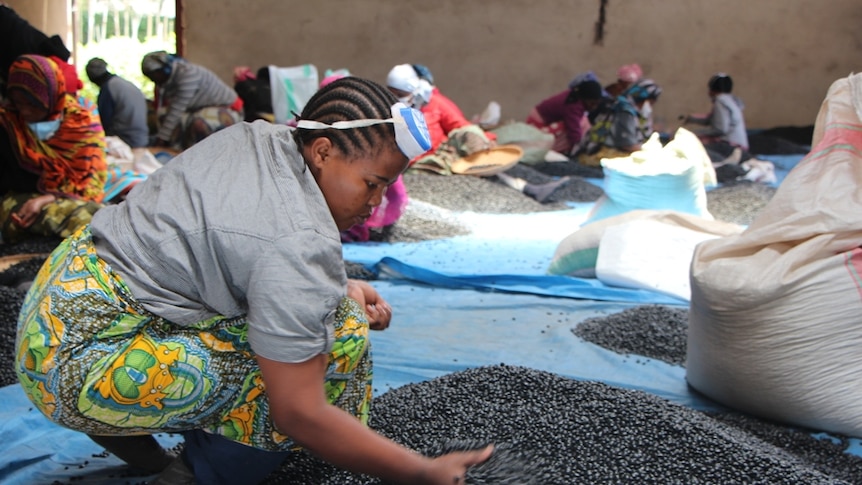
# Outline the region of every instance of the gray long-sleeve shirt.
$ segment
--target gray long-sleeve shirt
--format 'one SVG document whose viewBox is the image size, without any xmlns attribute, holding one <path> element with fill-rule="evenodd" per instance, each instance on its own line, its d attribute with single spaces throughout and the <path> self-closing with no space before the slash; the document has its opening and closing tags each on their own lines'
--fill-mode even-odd
<svg viewBox="0 0 862 485">
<path fill-rule="evenodd" d="M 167 105 L 167 113 L 160 123 L 157 137 L 161 140 L 166 141 L 170 140 L 172 133 L 181 119 L 183 114 L 187 112 L 193 112 L 206 107 L 215 106 L 229 106 L 235 102 L 238 96 L 234 89 L 223 82 L 215 73 L 204 67 L 178 58 L 174 62 L 170 77 L 160 88 L 160 104 Z"/>
<path fill-rule="evenodd" d="M 701 135 L 715 136 L 733 145 L 747 149 L 749 145 L 746 126 L 742 112 L 744 105 L 738 97 L 728 93 L 721 93 L 715 96 L 712 110 L 705 118 L 689 117 L 690 121 L 709 126 L 708 130 L 697 133 Z"/>
<path fill-rule="evenodd" d="M 257 355 L 284 362 L 300 362 L 330 350 L 333 342 L 335 309 L 346 292 L 346 280 L 339 232 L 323 195 L 293 141 L 290 128 L 262 121 L 234 125 L 218 132 L 165 165 L 136 186 L 123 203 L 108 206 L 98 211 L 90 224 L 98 255 L 123 277 L 135 299 L 149 311 L 179 325 L 191 325 L 217 315 L 229 317 L 247 316 L 249 343 Z"/>
</svg>

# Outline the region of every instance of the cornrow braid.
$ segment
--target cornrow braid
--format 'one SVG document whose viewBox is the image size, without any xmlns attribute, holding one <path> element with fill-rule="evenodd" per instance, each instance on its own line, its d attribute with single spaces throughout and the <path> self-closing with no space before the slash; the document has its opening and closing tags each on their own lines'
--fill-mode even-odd
<svg viewBox="0 0 862 485">
<path fill-rule="evenodd" d="M 316 121 L 329 124 L 339 121 L 346 121 L 362 119 L 386 119 L 391 117 L 391 107 L 398 99 L 384 87 L 372 81 L 357 77 L 349 76 L 337 80 L 323 87 L 312 96 L 302 111 L 299 119 Z M 346 129 L 307 129 L 297 128 L 294 133 L 294 138 L 299 148 L 319 137 L 328 137 L 344 154 L 367 154 L 387 146 L 397 149 L 394 127 L 391 123 L 382 123 L 365 127 Z"/>
</svg>

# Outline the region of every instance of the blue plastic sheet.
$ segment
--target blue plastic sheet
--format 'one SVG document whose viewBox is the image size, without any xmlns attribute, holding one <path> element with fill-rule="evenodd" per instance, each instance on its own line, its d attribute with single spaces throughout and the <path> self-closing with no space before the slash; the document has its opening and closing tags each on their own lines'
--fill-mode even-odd
<svg viewBox="0 0 862 485">
<path fill-rule="evenodd" d="M 380 279 L 371 282 L 396 310 L 389 330 L 372 333 L 375 394 L 465 369 L 503 363 L 552 372 L 575 379 L 598 381 L 619 387 L 642 390 L 696 409 L 717 409 L 721 408 L 687 387 L 684 368 L 640 356 L 617 354 L 577 338 L 571 330 L 584 319 L 607 316 L 639 305 L 656 303 L 687 308 L 687 303 L 654 292 L 610 287 L 593 280 L 545 275 L 557 243 L 580 226 L 592 205 L 574 204 L 571 210 L 534 214 L 509 215 L 459 214 L 457 219 L 472 226 L 474 234 L 434 241 L 392 244 L 370 243 L 344 245 L 344 259 L 362 264 L 379 273 Z M 124 464 L 80 433 L 54 425 L 37 412 L 17 385 L 0 388 L 0 483 L 11 485 L 49 484 L 55 482 L 108 485 L 138 483 L 151 477 L 130 477 Z M 164 446 L 175 446 L 182 439 L 175 435 L 158 435 Z M 853 439 L 849 453 L 862 455 L 860 440 Z"/>
</svg>

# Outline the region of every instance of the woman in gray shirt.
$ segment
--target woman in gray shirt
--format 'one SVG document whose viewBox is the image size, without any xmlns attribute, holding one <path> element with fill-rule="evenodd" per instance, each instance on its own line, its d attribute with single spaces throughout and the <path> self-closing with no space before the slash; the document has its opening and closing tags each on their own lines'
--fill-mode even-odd
<svg viewBox="0 0 862 485">
<path fill-rule="evenodd" d="M 694 131 L 701 139 L 711 159 L 715 163 L 726 161 L 736 150 L 734 164 L 750 159 L 752 154 L 748 153 L 749 143 L 746 124 L 743 114 L 744 104 L 740 98 L 732 94 L 733 86 L 733 79 L 725 73 L 717 73 L 708 80 L 708 93 L 712 103 L 712 110 L 707 115 L 688 115 L 683 117 L 683 122 L 706 126 Z"/>
<path fill-rule="evenodd" d="M 370 284 L 346 279 L 339 232 L 366 220 L 410 160 L 431 147 L 423 116 L 400 103 L 381 85 L 352 76 L 323 87 L 307 104 L 295 129 L 260 121 L 228 128 L 188 150 L 134 188 L 124 202 L 100 210 L 90 224 L 59 245 L 37 277 L 26 299 L 19 321 L 16 368 L 22 387 L 38 409 L 54 422 L 81 431 L 129 463 L 161 475 L 153 483 L 251 484 L 264 480 L 298 445 L 341 468 L 399 483 L 462 484 L 467 468 L 488 458 L 492 447 L 430 458 L 407 449 L 365 427 L 372 394 L 368 329 L 386 329 L 392 309 Z M 181 455 L 173 460 L 150 435 L 161 432 L 181 432 L 186 440 Z"/>
<path fill-rule="evenodd" d="M 205 67 L 162 51 L 146 54 L 142 60 L 142 73 L 154 82 L 156 86 L 155 108 L 158 120 L 158 130 L 153 145 L 181 149 L 188 148 L 214 132 L 237 123 L 243 120 L 242 102 L 237 93 L 214 73 Z"/>
</svg>

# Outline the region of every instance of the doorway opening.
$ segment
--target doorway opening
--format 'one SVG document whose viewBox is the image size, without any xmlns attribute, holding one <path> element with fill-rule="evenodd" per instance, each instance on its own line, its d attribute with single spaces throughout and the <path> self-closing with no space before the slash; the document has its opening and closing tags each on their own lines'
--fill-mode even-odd
<svg viewBox="0 0 862 485">
<path fill-rule="evenodd" d="M 154 84 L 141 72 L 140 63 L 144 55 L 150 52 L 161 50 L 182 55 L 182 0 L 68 0 L 70 16 L 73 60 L 85 87 L 78 94 L 94 101 L 98 94 L 98 87 L 88 81 L 83 69 L 91 58 L 98 57 L 105 60 L 110 71 L 128 80 L 139 87 L 149 99 L 153 97 Z"/>
</svg>

